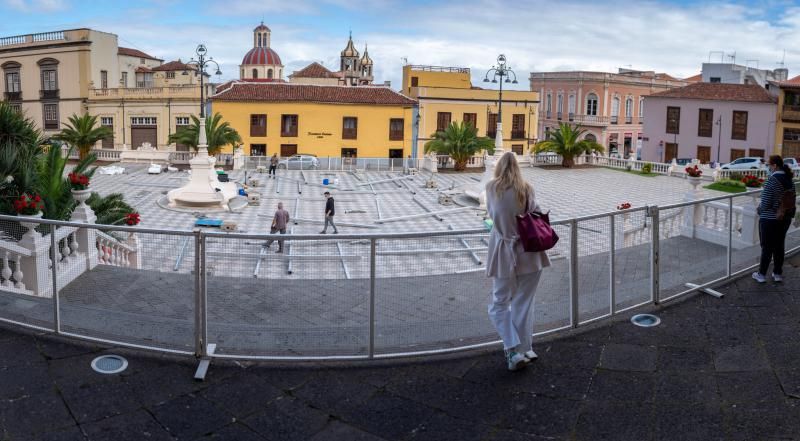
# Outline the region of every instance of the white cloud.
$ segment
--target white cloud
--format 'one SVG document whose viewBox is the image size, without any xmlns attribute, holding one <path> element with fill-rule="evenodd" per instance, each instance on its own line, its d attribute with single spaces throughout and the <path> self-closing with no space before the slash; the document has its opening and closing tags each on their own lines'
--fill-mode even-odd
<svg viewBox="0 0 800 441">
<path fill-rule="evenodd" d="M 570 0 L 555 2 L 531 0 L 516 4 L 513 12 L 491 0 L 465 0 L 458 4 L 401 5 L 390 0 L 382 0 L 362 13 L 383 24 L 379 30 L 353 33 L 360 52 L 367 41 L 376 69 L 376 81 L 391 80 L 395 88 L 399 87 L 403 56 L 412 64 L 452 65 L 473 68 L 473 82 L 477 85 L 498 54 L 504 53 L 517 74 L 520 88 L 527 88 L 530 71 L 569 70 L 615 71 L 619 67 L 658 71 L 681 77 L 697 74 L 713 49 L 737 54 L 737 61 L 758 60 L 760 68 L 775 68 L 786 48 L 786 61 L 792 75 L 800 74 L 800 35 L 800 8 L 789 6 L 772 22 L 768 22 L 750 8 L 726 2 L 704 3 L 693 6 L 678 6 L 662 2 L 634 2 L 622 1 L 589 3 Z M 150 20 L 105 20 L 86 24 L 120 35 L 121 44 L 131 44 L 165 59 L 190 58 L 198 42 L 206 42 L 210 53 L 222 64 L 225 79 L 237 77 L 240 59 L 252 46 L 251 26 L 241 26 L 223 18 L 210 23 L 181 25 L 178 33 L 169 25 L 156 25 Z M 322 61 L 330 69 L 337 70 L 339 51 L 345 47 L 347 23 L 342 23 L 342 31 L 333 35 L 312 27 L 283 24 L 277 13 L 266 23 L 272 30 L 272 45 L 284 61 L 286 75 L 312 61 Z M 283 8 L 282 12 L 316 15 L 342 0 L 326 0 L 322 3 L 309 0 L 253 2 L 242 0 L 231 0 L 222 7 L 232 14 L 260 20 L 259 11 L 265 8 Z"/>
<path fill-rule="evenodd" d="M 17 11 L 28 13 L 45 13 L 61 11 L 67 9 L 67 2 L 64 0 L 5 0 L 4 3 L 10 8 Z"/>
</svg>

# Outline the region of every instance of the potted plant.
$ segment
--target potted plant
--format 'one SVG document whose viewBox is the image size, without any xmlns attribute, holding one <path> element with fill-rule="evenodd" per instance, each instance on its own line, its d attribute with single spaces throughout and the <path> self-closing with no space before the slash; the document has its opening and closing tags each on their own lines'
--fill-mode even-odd
<svg viewBox="0 0 800 441">
<path fill-rule="evenodd" d="M 126 225 L 131 226 L 135 226 L 139 224 L 140 222 L 140 214 L 137 212 L 133 212 L 126 214 L 124 221 Z"/>
<path fill-rule="evenodd" d="M 746 187 L 751 188 L 761 188 L 764 182 L 764 179 L 757 177 L 758 176 L 748 174 L 744 176 L 741 180 L 745 185 Z"/>
<path fill-rule="evenodd" d="M 37 194 L 30 195 L 23 193 L 20 197 L 13 201 L 13 208 L 19 218 L 30 219 L 26 221 L 20 220 L 20 224 L 27 229 L 21 238 L 34 238 L 41 235 L 34 229 L 39 223 L 30 221 L 32 219 L 41 219 L 43 214 L 42 211 L 44 204 L 40 196 Z"/>
<path fill-rule="evenodd" d="M 696 164 L 695 165 L 686 167 L 685 172 L 689 181 L 690 185 L 692 185 L 693 190 L 696 190 L 698 185 L 701 183 L 702 171 Z"/>
<path fill-rule="evenodd" d="M 76 172 L 72 172 L 68 174 L 68 176 L 70 182 L 71 192 L 74 198 L 81 206 L 85 205 L 86 200 L 91 196 L 91 190 L 89 189 L 90 181 L 89 177 L 84 174 Z"/>
</svg>

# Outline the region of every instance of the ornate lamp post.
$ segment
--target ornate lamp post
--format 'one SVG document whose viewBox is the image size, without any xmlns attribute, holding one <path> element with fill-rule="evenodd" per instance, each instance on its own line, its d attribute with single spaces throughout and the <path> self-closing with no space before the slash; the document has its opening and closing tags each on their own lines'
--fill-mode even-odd
<svg viewBox="0 0 800 441">
<path fill-rule="evenodd" d="M 207 52 L 205 45 L 201 44 L 196 48 L 197 60 L 193 58 L 185 64 L 197 67 L 200 78 L 200 108 L 198 150 L 198 156 L 206 157 L 208 147 L 205 126 L 205 102 L 204 79 L 206 66 L 213 64 L 217 69 L 215 75 L 221 75 L 221 71 L 218 63 L 211 57 L 206 58 Z M 184 70 L 182 75 L 189 75 L 188 71 Z"/>
<path fill-rule="evenodd" d="M 518 84 L 515 73 L 510 67 L 506 65 L 506 55 L 500 54 L 497 59 L 497 65 L 488 70 L 483 81 L 487 83 L 499 83 L 499 90 L 498 113 L 497 126 L 495 140 L 495 148 L 502 152 L 503 148 L 502 117 L 503 83 Z"/>
</svg>

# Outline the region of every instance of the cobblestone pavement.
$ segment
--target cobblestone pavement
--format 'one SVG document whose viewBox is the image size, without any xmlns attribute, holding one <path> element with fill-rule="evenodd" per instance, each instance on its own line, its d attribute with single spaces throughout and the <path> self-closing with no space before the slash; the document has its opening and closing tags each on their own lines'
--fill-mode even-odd
<svg viewBox="0 0 800 441">
<path fill-rule="evenodd" d="M 657 311 L 663 324 L 651 329 L 636 328 L 627 321 L 612 322 L 536 343 L 540 359 L 521 372 L 507 373 L 497 349 L 423 360 L 366 362 L 347 366 L 311 364 L 287 365 L 214 362 L 205 382 L 192 382 L 192 361 L 76 343 L 4 327 L 0 329 L 0 440 L 44 440 L 521 440 L 759 440 L 800 439 L 800 348 L 797 341 L 800 325 L 800 258 L 794 257 L 787 266 L 785 283 L 759 285 L 747 276 L 718 289 L 726 294 L 722 300 L 701 294 Z M 98 353 L 123 353 L 131 364 L 120 375 L 102 376 L 91 371 L 88 364 Z"/>
</svg>

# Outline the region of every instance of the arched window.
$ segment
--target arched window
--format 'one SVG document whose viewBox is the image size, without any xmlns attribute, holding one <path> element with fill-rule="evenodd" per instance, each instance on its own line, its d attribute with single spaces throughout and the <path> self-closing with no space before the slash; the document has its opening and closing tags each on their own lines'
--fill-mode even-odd
<svg viewBox="0 0 800 441">
<path fill-rule="evenodd" d="M 614 97 L 612 101 L 611 118 L 611 123 L 613 124 L 617 123 L 619 114 L 620 106 L 620 100 L 618 97 Z"/>
<path fill-rule="evenodd" d="M 273 77 L 273 71 L 272 69 L 268 69 L 267 72 L 267 77 L 268 79 L 272 79 Z"/>
<path fill-rule="evenodd" d="M 257 43 L 258 47 L 262 47 L 262 35 L 259 33 L 257 36 Z"/>
<path fill-rule="evenodd" d="M 552 94 L 548 91 L 546 98 L 546 117 L 549 118 L 551 117 L 552 109 Z"/>
<path fill-rule="evenodd" d="M 630 124 L 632 122 L 633 108 L 633 100 L 630 96 L 626 99 L 625 110 L 626 123 Z"/>
<path fill-rule="evenodd" d="M 558 93 L 557 98 L 557 115 L 558 119 L 561 119 L 563 111 L 563 95 L 562 93 Z"/>
<path fill-rule="evenodd" d="M 586 115 L 591 116 L 597 116 L 598 98 L 595 93 L 591 93 L 587 95 L 586 104 Z"/>
<path fill-rule="evenodd" d="M 638 116 L 641 124 L 641 122 L 643 118 L 644 102 L 644 98 L 640 96 L 639 101 Z"/>
<path fill-rule="evenodd" d="M 589 133 L 587 134 L 586 134 L 584 139 L 588 141 L 596 142 L 597 140 L 596 136 L 594 134 L 590 133 Z"/>
<path fill-rule="evenodd" d="M 245 70 L 243 69 L 241 69 L 241 73 L 240 78 L 244 79 L 245 74 Z"/>
<path fill-rule="evenodd" d="M 258 72 L 256 68 L 252 69 L 252 78 L 257 79 L 258 77 Z"/>
<path fill-rule="evenodd" d="M 574 94 L 570 94 L 568 98 L 568 106 L 569 118 L 571 122 L 572 120 L 576 110 L 576 97 Z"/>
</svg>

